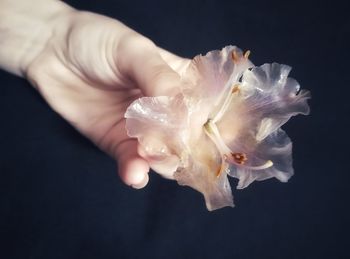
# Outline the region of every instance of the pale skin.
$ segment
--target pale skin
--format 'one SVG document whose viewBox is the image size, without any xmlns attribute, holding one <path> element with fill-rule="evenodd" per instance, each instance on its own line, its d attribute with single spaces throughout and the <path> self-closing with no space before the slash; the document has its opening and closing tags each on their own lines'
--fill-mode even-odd
<svg viewBox="0 0 350 259">
<path fill-rule="evenodd" d="M 143 96 L 173 95 L 177 93 L 180 83 L 180 75 L 190 61 L 177 56 L 160 48 L 149 39 L 114 19 L 88 12 L 78 11 L 60 1 L 50 0 L 23 1 L 19 0 L 0 0 L 0 68 L 26 78 L 53 109 L 102 150 L 117 160 L 119 174 L 123 182 L 135 188 L 143 188 L 148 182 L 148 174 L 151 165 L 140 155 L 140 148 L 137 141 L 128 137 L 126 133 L 124 114 L 129 104 L 136 99 Z"/>
</svg>

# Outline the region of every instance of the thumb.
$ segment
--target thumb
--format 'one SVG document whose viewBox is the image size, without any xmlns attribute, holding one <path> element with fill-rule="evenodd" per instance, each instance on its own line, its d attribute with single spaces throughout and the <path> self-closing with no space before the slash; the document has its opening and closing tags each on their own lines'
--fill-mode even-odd
<svg viewBox="0 0 350 259">
<path fill-rule="evenodd" d="M 145 44 L 142 40 L 138 45 L 123 53 L 123 57 L 124 63 L 122 67 L 125 73 L 134 81 L 145 96 L 159 96 L 164 95 L 168 96 L 177 94 L 179 92 L 181 83 L 179 74 L 174 71 L 164 60 L 159 53 L 158 49 L 154 44 L 149 42 Z"/>
</svg>

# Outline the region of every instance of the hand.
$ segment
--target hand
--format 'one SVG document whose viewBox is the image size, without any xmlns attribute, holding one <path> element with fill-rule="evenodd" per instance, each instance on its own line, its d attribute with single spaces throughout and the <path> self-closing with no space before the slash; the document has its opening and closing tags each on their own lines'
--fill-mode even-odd
<svg viewBox="0 0 350 259">
<path fill-rule="evenodd" d="M 24 69 L 25 75 L 41 94 L 52 108 L 100 148 L 118 161 L 118 171 L 121 178 L 126 184 L 138 188 L 144 187 L 148 181 L 148 173 L 150 166 L 139 154 L 137 141 L 128 137 L 126 133 L 124 114 L 128 105 L 136 99 L 144 95 L 149 96 L 166 95 L 175 94 L 180 83 L 179 73 L 188 65 L 188 60 L 179 57 L 159 48 L 150 40 L 132 30 L 116 20 L 92 13 L 73 10 L 59 16 L 53 24 L 50 36 L 41 52 Z"/>
</svg>

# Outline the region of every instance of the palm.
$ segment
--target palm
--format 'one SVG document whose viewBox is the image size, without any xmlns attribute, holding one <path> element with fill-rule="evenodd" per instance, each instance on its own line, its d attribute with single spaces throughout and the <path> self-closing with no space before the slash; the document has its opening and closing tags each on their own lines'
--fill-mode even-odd
<svg viewBox="0 0 350 259">
<path fill-rule="evenodd" d="M 64 64 L 51 53 L 45 53 L 44 60 L 37 60 L 44 71 L 42 77 L 38 83 L 46 85 L 39 89 L 51 107 L 69 122 L 78 130 L 88 137 L 96 144 L 106 151 L 110 153 L 109 147 L 103 146 L 102 142 L 107 133 L 113 128 L 120 127 L 123 122 L 122 118 L 124 109 L 133 99 L 137 98 L 140 94 L 139 90 L 131 89 L 126 89 L 122 90 L 120 86 L 116 85 L 112 89 L 111 85 L 107 85 L 100 80 L 96 79 L 92 80 L 84 76 L 84 71 L 78 74 L 71 70 L 75 67 L 70 63 Z M 123 140 L 118 138 L 111 141 L 116 143 L 108 143 L 114 145 Z"/>
<path fill-rule="evenodd" d="M 100 148 L 114 157 L 120 158 L 125 153 L 131 152 L 136 153 L 137 143 L 129 139 L 125 131 L 125 124 L 124 113 L 131 102 L 142 96 L 142 87 L 140 83 L 139 75 L 135 75 L 129 71 L 131 66 L 135 65 L 129 62 L 137 62 L 140 53 L 148 53 L 160 55 L 170 67 L 178 72 L 186 66 L 186 60 L 159 49 L 148 40 L 132 31 L 125 32 L 132 37 L 110 37 L 104 42 L 94 40 L 109 34 L 113 35 L 120 23 L 113 23 L 110 19 L 96 15 L 91 15 L 76 21 L 69 33 L 65 35 L 64 45 L 60 39 L 59 46 L 54 38 L 41 54 L 30 66 L 28 70 L 29 77 L 52 108 L 75 127 L 79 131 L 89 138 Z M 125 47 L 116 49 L 115 52 L 110 51 L 110 42 L 116 42 Z M 120 65 L 113 55 L 119 51 L 117 55 Z M 95 26 L 102 22 L 105 26 Z M 137 49 L 131 49 L 133 45 L 137 45 Z M 157 77 L 159 73 L 155 72 L 153 76 Z M 84 22 L 84 27 L 79 23 Z M 84 39 L 93 39 L 88 41 Z M 144 58 L 148 59 L 146 54 Z"/>
</svg>

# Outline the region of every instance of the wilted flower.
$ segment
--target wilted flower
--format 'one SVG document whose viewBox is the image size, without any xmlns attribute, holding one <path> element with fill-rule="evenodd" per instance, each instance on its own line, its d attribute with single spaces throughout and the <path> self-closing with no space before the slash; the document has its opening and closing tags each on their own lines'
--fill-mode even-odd
<svg viewBox="0 0 350 259">
<path fill-rule="evenodd" d="M 144 97 L 132 102 L 125 115 L 127 119 L 126 127 L 129 136 L 137 138 L 143 148 L 143 154 L 150 163 L 153 169 L 169 178 L 174 178 L 182 185 L 187 185 L 201 192 L 204 196 L 208 210 L 212 210 L 227 206 L 233 206 L 232 194 L 227 175 L 240 179 L 237 188 L 241 189 L 246 187 L 255 180 L 263 180 L 274 177 L 285 183 L 293 175 L 292 160 L 292 143 L 284 131 L 280 128 L 291 116 L 310 113 L 306 100 L 311 96 L 308 91 L 299 90 L 299 84 L 293 79 L 288 77 L 291 67 L 274 63 L 255 67 L 248 58 L 249 52 L 244 53 L 235 46 L 228 46 L 219 51 L 212 51 L 203 56 L 196 56 L 182 76 L 183 87 L 177 96 Z"/>
</svg>

